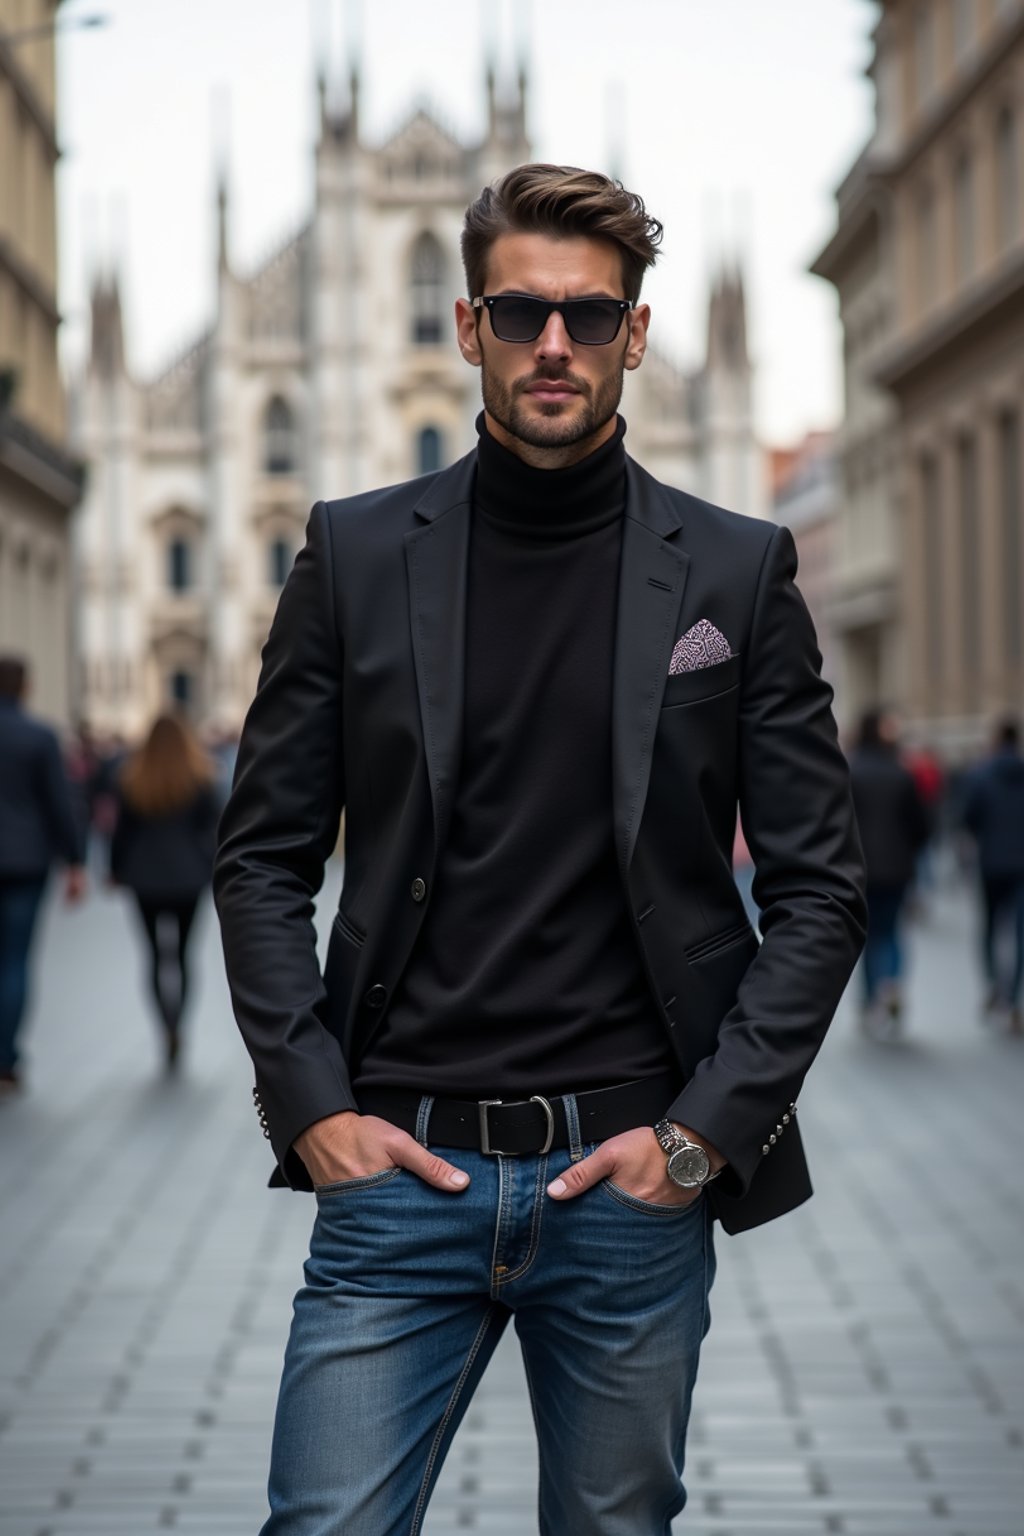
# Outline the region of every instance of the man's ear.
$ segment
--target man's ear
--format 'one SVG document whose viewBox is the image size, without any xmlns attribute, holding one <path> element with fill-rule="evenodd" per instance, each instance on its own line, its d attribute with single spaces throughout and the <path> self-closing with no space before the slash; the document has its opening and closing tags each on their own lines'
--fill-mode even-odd
<svg viewBox="0 0 1024 1536">
<path fill-rule="evenodd" d="M 483 363 L 479 337 L 478 311 L 473 309 L 468 300 L 456 299 L 455 314 L 458 345 L 465 360 L 473 366 L 479 366 Z"/>
<path fill-rule="evenodd" d="M 637 305 L 628 315 L 628 337 L 624 365 L 627 370 L 634 370 L 639 367 L 646 350 L 648 328 L 650 321 L 650 305 Z"/>
</svg>

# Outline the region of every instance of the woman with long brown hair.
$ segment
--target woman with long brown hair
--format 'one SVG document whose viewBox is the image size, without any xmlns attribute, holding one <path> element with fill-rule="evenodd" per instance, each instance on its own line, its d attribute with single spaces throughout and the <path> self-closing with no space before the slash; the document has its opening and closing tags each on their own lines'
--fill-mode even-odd
<svg viewBox="0 0 1024 1536">
<path fill-rule="evenodd" d="M 170 713 L 158 716 L 142 746 L 125 761 L 118 778 L 118 819 L 111 846 L 111 879 L 133 891 L 150 951 L 150 983 L 164 1033 L 166 1065 L 173 1071 L 179 1058 L 181 1019 L 188 989 L 187 946 L 199 899 L 211 881 L 219 806 L 215 788 L 215 769 L 184 719 Z"/>
</svg>

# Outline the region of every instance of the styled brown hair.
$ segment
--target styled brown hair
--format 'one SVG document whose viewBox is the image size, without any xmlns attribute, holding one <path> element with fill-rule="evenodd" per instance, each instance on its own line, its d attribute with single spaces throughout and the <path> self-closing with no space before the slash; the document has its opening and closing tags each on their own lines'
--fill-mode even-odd
<svg viewBox="0 0 1024 1536">
<path fill-rule="evenodd" d="M 648 213 L 641 198 L 603 174 L 569 166 L 536 163 L 519 166 L 483 190 L 467 209 L 460 243 L 470 299 L 483 294 L 488 253 L 496 238 L 506 233 L 539 233 L 555 237 L 584 236 L 607 239 L 620 248 L 625 296 L 637 303 L 645 270 L 656 262 L 663 229 L 662 224 Z"/>
<path fill-rule="evenodd" d="M 143 745 L 127 759 L 120 772 L 120 786 L 126 802 L 134 810 L 145 816 L 165 815 L 183 808 L 214 781 L 215 773 L 213 765 L 189 726 L 177 715 L 164 713 L 155 720 Z"/>
</svg>

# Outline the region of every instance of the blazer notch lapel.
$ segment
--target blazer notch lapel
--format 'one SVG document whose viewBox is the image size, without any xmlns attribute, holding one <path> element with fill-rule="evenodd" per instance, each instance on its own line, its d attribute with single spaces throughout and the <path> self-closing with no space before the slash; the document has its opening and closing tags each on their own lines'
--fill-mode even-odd
<svg viewBox="0 0 1024 1536">
<path fill-rule="evenodd" d="M 410 623 L 421 723 L 434 817 L 436 849 L 442 846 L 450 818 L 457 781 L 461 751 L 464 686 L 465 616 L 471 507 L 467 501 L 452 507 L 404 537 L 410 596 Z"/>
<path fill-rule="evenodd" d="M 681 610 L 690 557 L 630 514 L 628 507 L 623 536 L 614 667 L 612 716 L 613 814 L 616 850 L 623 876 L 628 874 L 646 798 L 658 718 Z"/>
</svg>

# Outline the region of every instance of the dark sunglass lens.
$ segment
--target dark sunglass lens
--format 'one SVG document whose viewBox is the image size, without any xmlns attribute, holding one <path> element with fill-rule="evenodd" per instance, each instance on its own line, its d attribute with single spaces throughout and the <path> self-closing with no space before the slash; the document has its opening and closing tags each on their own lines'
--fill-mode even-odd
<svg viewBox="0 0 1024 1536">
<path fill-rule="evenodd" d="M 621 324 L 622 311 L 615 301 L 595 299 L 577 302 L 567 308 L 568 329 L 572 338 L 580 344 L 606 344 L 614 339 Z"/>
<path fill-rule="evenodd" d="M 535 340 L 542 330 L 546 314 L 546 306 L 537 300 L 512 296 L 504 296 L 495 299 L 490 306 L 492 326 L 497 337 L 508 342 L 529 342 Z"/>
</svg>

